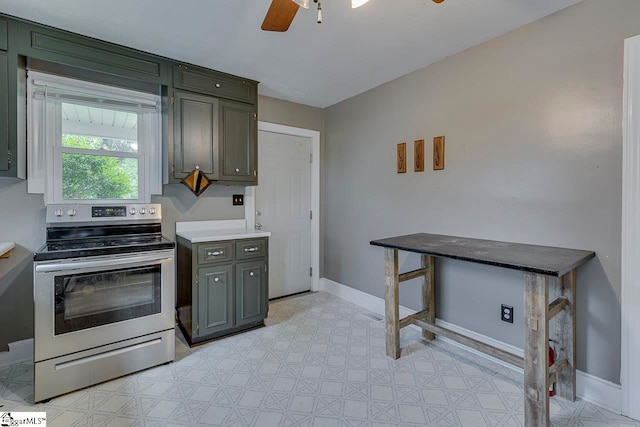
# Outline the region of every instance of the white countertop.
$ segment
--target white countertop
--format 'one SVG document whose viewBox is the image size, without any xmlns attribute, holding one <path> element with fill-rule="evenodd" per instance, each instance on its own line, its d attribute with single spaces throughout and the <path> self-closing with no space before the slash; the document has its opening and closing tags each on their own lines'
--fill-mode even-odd
<svg viewBox="0 0 640 427">
<path fill-rule="evenodd" d="M 0 256 L 4 255 L 6 253 L 15 247 L 15 243 L 14 242 L 0 241 Z"/>
<path fill-rule="evenodd" d="M 184 238 L 193 243 L 198 243 L 216 241 L 267 237 L 271 236 L 271 232 L 247 229 L 245 219 L 240 220 L 225 220 L 203 221 L 176 222 L 176 235 Z"/>
</svg>

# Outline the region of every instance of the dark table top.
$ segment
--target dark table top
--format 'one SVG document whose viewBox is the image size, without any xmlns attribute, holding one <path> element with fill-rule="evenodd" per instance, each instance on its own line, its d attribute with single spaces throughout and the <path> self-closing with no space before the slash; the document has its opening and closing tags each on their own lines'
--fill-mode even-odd
<svg viewBox="0 0 640 427">
<path fill-rule="evenodd" d="M 595 256 L 595 252 L 591 251 L 496 241 L 422 233 L 419 233 L 370 241 L 372 245 L 447 258 L 455 259 L 552 276 L 561 276 L 579 266 Z"/>
</svg>

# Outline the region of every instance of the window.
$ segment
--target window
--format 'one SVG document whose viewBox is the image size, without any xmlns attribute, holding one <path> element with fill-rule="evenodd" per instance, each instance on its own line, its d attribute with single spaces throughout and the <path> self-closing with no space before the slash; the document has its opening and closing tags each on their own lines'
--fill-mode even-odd
<svg viewBox="0 0 640 427">
<path fill-rule="evenodd" d="M 160 96 L 156 95 L 29 71 L 28 86 L 29 101 L 28 130 L 29 153 L 28 158 L 28 187 L 30 193 L 44 193 L 46 203 L 85 203 L 126 201 L 131 202 L 150 202 L 151 194 L 161 194 Z"/>
</svg>

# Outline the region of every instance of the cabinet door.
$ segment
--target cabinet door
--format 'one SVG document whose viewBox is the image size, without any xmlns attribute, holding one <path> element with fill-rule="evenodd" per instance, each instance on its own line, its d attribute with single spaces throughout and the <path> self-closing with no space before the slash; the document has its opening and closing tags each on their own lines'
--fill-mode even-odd
<svg viewBox="0 0 640 427">
<path fill-rule="evenodd" d="M 252 185 L 257 184 L 257 118 L 255 106 L 231 101 L 220 100 L 220 129 L 221 149 L 220 156 L 222 160 L 220 180 L 246 183 Z"/>
<path fill-rule="evenodd" d="M 233 289 L 233 270 L 231 265 L 224 265 L 207 268 L 199 268 L 198 273 L 198 322 L 195 335 L 201 337 L 230 328 L 234 326 L 233 304 L 234 300 Z"/>
<path fill-rule="evenodd" d="M 0 90 L 0 171 L 7 171 L 9 168 L 8 156 L 9 150 L 9 112 L 8 108 L 9 104 L 9 96 L 7 88 L 9 84 L 8 73 L 8 59 L 5 52 L 0 52 L 0 86 L 3 90 Z"/>
<path fill-rule="evenodd" d="M 0 50 L 5 50 L 5 52 L 8 48 L 8 26 L 7 21 L 1 18 L 0 19 Z"/>
<path fill-rule="evenodd" d="M 208 178 L 215 180 L 219 179 L 218 163 L 219 149 L 218 141 L 219 131 L 218 99 L 212 97 L 176 91 L 174 95 L 174 177 L 178 179 L 186 177 L 190 173 L 198 166 L 202 172 L 206 174 Z"/>
<path fill-rule="evenodd" d="M 266 262 L 263 258 L 262 260 L 236 264 L 236 326 L 263 320 L 266 314 L 265 293 L 266 295 Z"/>
</svg>

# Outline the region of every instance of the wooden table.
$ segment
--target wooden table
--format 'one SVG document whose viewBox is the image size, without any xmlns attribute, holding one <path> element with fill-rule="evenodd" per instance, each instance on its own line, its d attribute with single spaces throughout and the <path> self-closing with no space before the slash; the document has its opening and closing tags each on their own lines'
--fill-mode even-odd
<svg viewBox="0 0 640 427">
<path fill-rule="evenodd" d="M 385 283 L 386 349 L 387 355 L 395 359 L 400 357 L 399 333 L 401 328 L 411 325 L 417 325 L 423 329 L 423 338 L 429 341 L 434 339 L 436 334 L 453 340 L 524 369 L 525 411 L 525 426 L 549 426 L 549 403 L 548 388 L 551 383 L 556 382 L 556 394 L 571 401 L 575 401 L 575 314 L 576 268 L 595 256 L 594 251 L 588 251 L 420 233 L 377 240 L 369 243 L 385 248 Z M 525 284 L 524 307 L 524 326 L 525 346 L 523 358 L 441 327 L 436 326 L 434 269 L 436 256 L 524 271 Z M 399 319 L 399 282 L 422 277 L 422 311 L 404 318 Z M 408 251 L 421 254 L 421 268 L 400 274 L 398 270 L 398 250 Z M 556 361 L 550 368 L 548 364 L 549 320 L 555 317 L 553 336 L 555 347 Z M 549 303 L 549 284 L 552 288 L 553 302 Z"/>
</svg>

